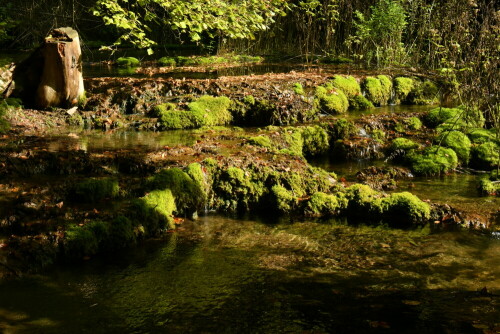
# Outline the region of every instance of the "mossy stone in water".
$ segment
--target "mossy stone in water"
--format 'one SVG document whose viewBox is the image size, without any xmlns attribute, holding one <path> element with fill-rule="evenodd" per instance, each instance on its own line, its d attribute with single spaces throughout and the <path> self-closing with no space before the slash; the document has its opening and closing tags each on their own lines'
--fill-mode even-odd
<svg viewBox="0 0 500 334">
<path fill-rule="evenodd" d="M 416 196 L 408 192 L 404 192 L 400 193 L 394 193 L 387 197 L 377 200 L 378 204 L 374 205 L 382 210 L 381 214 L 397 224 L 399 223 L 403 225 L 406 223 L 421 223 L 427 221 L 430 217 L 430 205 L 421 200 Z"/>
<path fill-rule="evenodd" d="M 409 104 L 426 105 L 434 104 L 438 102 L 438 97 L 439 89 L 435 83 L 429 80 L 420 83 L 416 81 L 414 87 L 408 95 L 407 100 Z"/>
<path fill-rule="evenodd" d="M 275 207 L 275 209 L 282 213 L 290 213 L 295 207 L 297 203 L 297 197 L 294 196 L 292 192 L 288 190 L 284 187 L 279 185 L 275 185 L 271 188 L 271 192 Z"/>
<path fill-rule="evenodd" d="M 343 140 L 347 139 L 352 136 L 356 135 L 359 131 L 355 124 L 351 121 L 344 118 L 340 118 L 333 123 L 330 123 L 327 128 L 329 134 L 332 142 L 338 140 Z"/>
<path fill-rule="evenodd" d="M 120 188 L 117 180 L 112 178 L 91 178 L 76 184 L 74 188 L 74 194 L 76 199 L 80 200 L 84 202 L 89 202 L 94 203 L 109 198 L 116 198 L 119 194 Z"/>
<path fill-rule="evenodd" d="M 335 75 L 333 79 L 328 83 L 333 87 L 342 91 L 347 97 L 349 99 L 361 94 L 361 89 L 359 84 L 355 78 L 351 76 L 347 76 L 347 77 L 339 75 Z"/>
<path fill-rule="evenodd" d="M 320 155 L 326 153 L 329 149 L 329 137 L 327 131 L 323 128 L 319 126 L 312 126 L 308 127 L 300 128 L 302 139 L 302 152 L 304 156 L 315 156 Z"/>
<path fill-rule="evenodd" d="M 176 66 L 176 62 L 175 58 L 171 57 L 163 57 L 158 60 L 158 64 L 161 66 L 167 66 L 174 67 Z"/>
<path fill-rule="evenodd" d="M 442 133 L 439 137 L 438 135 L 437 141 L 442 145 L 446 147 L 452 148 L 456 153 L 458 158 L 465 163 L 467 163 L 470 157 L 471 143 L 468 137 L 463 133 L 459 131 L 453 131 L 449 132 Z"/>
<path fill-rule="evenodd" d="M 174 228 L 173 217 L 173 213 L 176 209 L 175 198 L 170 189 L 165 189 L 163 190 L 155 190 L 150 192 L 143 197 L 140 198 L 135 202 L 136 206 L 136 210 L 138 217 L 143 223 L 147 233 L 152 234 L 160 229 L 167 228 L 165 227 Z"/>
<path fill-rule="evenodd" d="M 495 195 L 500 196 L 500 182 L 494 182 L 488 179 L 484 178 L 482 179 L 481 179 L 479 183 L 479 187 L 478 187 L 481 194 L 486 195 L 490 195 L 494 196 Z"/>
<path fill-rule="evenodd" d="M 365 93 L 366 98 L 371 101 L 374 105 L 379 106 L 387 105 L 390 98 L 391 97 L 392 83 L 387 76 L 381 75 L 377 77 L 366 77 L 362 83 L 362 87 Z"/>
<path fill-rule="evenodd" d="M 418 144 L 411 140 L 406 138 L 405 138 L 400 137 L 393 140 L 390 149 L 392 151 L 404 151 L 406 152 L 419 148 L 419 144 Z"/>
<path fill-rule="evenodd" d="M 268 136 L 264 135 L 259 135 L 261 136 L 257 136 L 249 138 L 248 141 L 249 144 L 262 147 L 269 148 L 269 149 L 273 147 L 271 140 Z"/>
<path fill-rule="evenodd" d="M 373 103 L 368 100 L 367 98 L 360 94 L 356 95 L 349 99 L 349 108 L 353 110 L 366 110 L 373 109 L 374 107 Z"/>
<path fill-rule="evenodd" d="M 420 130 L 422 126 L 422 121 L 417 117 L 411 117 L 405 121 L 405 123 L 408 129 L 413 130 Z"/>
<path fill-rule="evenodd" d="M 477 144 L 482 144 L 490 141 L 494 141 L 496 138 L 496 134 L 494 129 L 490 129 L 476 128 L 478 129 L 473 129 L 468 132 L 468 136 L 472 143 Z"/>
<path fill-rule="evenodd" d="M 315 103 L 316 108 L 321 112 L 334 115 L 337 114 L 342 114 L 347 112 L 349 105 L 348 99 L 344 93 L 340 90 L 336 90 L 334 89 L 330 90 L 322 86 L 317 86 L 315 96 L 316 96 Z"/>
<path fill-rule="evenodd" d="M 477 168 L 488 170 L 490 170 L 496 167 L 500 161 L 500 145 L 495 142 L 487 142 L 474 147 L 472 148 L 471 155 L 471 165 Z"/>
<path fill-rule="evenodd" d="M 425 149 L 422 153 L 413 153 L 409 158 L 411 162 L 411 168 L 417 175 L 438 175 L 442 173 L 445 173 L 457 167 L 458 163 L 458 157 L 453 149 L 436 146 Z"/>
<path fill-rule="evenodd" d="M 439 107 L 433 109 L 426 115 L 425 120 L 427 125 L 434 128 L 441 124 L 445 122 L 453 122 L 458 120 L 463 112 L 463 110 L 459 108 L 447 108 Z"/>
<path fill-rule="evenodd" d="M 116 60 L 116 64 L 121 67 L 135 67 L 140 65 L 140 60 L 134 57 L 121 57 Z"/>
<path fill-rule="evenodd" d="M 394 83 L 395 101 L 396 104 L 409 103 L 408 98 L 408 97 L 410 93 L 414 88 L 416 83 L 414 79 L 413 78 L 405 77 L 398 77 L 394 79 Z"/>
<path fill-rule="evenodd" d="M 305 208 L 306 215 L 315 217 L 328 216 L 333 216 L 337 214 L 339 210 L 345 207 L 345 203 L 339 200 L 337 196 L 332 194 L 328 194 L 321 192 L 315 192 L 311 197 L 307 203 L 306 210 Z"/>
</svg>

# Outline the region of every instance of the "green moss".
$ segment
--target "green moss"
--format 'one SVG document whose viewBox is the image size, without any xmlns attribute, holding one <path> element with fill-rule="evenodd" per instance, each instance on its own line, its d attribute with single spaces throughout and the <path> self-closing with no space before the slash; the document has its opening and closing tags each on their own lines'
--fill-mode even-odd
<svg viewBox="0 0 500 334">
<path fill-rule="evenodd" d="M 342 205 L 339 201 L 337 196 L 331 194 L 327 194 L 322 192 L 315 192 L 311 197 L 307 203 L 306 209 L 306 214 L 310 216 L 314 216 L 318 217 L 323 216 L 333 216 L 337 214 Z"/>
<path fill-rule="evenodd" d="M 421 83 L 416 82 L 414 87 L 408 96 L 407 100 L 410 104 L 425 105 L 435 104 L 439 101 L 438 98 L 439 88 L 431 81 L 427 80 Z"/>
<path fill-rule="evenodd" d="M 120 188 L 117 180 L 110 178 L 103 178 L 99 179 L 95 178 L 91 178 L 79 183 L 74 186 L 74 195 L 76 199 L 85 202 L 96 202 L 111 198 L 116 198 L 119 194 Z"/>
<path fill-rule="evenodd" d="M 469 131 L 468 136 L 472 143 L 477 144 L 482 144 L 491 141 L 495 140 L 496 136 L 495 130 L 493 129 L 487 129 L 479 128 L 477 129 L 473 129 Z"/>
<path fill-rule="evenodd" d="M 80 259 L 86 256 L 94 255 L 98 252 L 99 248 L 99 244 L 98 240 L 92 230 L 90 226 L 86 225 L 82 227 L 78 226 L 71 226 L 66 230 L 64 242 L 63 241 L 64 252 L 67 257 L 72 258 Z M 97 222 L 94 224 L 106 224 L 103 222 Z"/>
<path fill-rule="evenodd" d="M 87 102 L 87 98 L 86 91 L 84 91 L 78 96 L 77 103 L 78 108 L 83 109 L 85 106 Z"/>
<path fill-rule="evenodd" d="M 345 196 L 348 201 L 348 209 L 356 214 L 364 214 L 372 210 L 372 204 L 376 199 L 380 197 L 379 193 L 366 185 L 360 184 L 355 184 L 345 189 Z"/>
<path fill-rule="evenodd" d="M 392 79 L 385 75 L 378 75 L 377 78 L 380 82 L 381 84 L 383 100 L 386 101 L 384 104 L 387 104 L 391 98 L 393 86 Z"/>
<path fill-rule="evenodd" d="M 353 122 L 348 120 L 344 118 L 340 118 L 333 123 L 330 123 L 327 130 L 329 135 L 330 135 L 331 141 L 340 140 L 338 139 L 344 140 L 349 138 L 359 133 L 359 131 Z"/>
<path fill-rule="evenodd" d="M 346 76 L 348 77 L 337 75 L 335 75 L 333 79 L 329 82 L 333 87 L 338 89 L 340 90 L 350 99 L 361 94 L 361 89 L 359 84 L 355 78 L 351 76 Z"/>
<path fill-rule="evenodd" d="M 302 143 L 302 152 L 304 156 L 314 156 L 323 154 L 327 152 L 329 148 L 329 138 L 328 134 L 326 130 L 319 126 L 311 126 L 307 127 L 301 128 Z"/>
<path fill-rule="evenodd" d="M 315 97 L 315 107 L 324 113 L 331 114 L 343 114 L 348 110 L 349 104 L 348 100 L 345 94 L 340 90 L 330 90 L 322 86 L 318 86 L 316 89 Z"/>
<path fill-rule="evenodd" d="M 215 184 L 215 190 L 219 196 L 217 206 L 224 210 L 233 212 L 238 211 L 245 211 L 258 202 L 266 191 L 266 187 L 264 185 L 263 175 L 256 175 L 249 170 L 245 171 L 236 167 L 230 167 L 221 172 L 219 180 L 217 184 Z"/>
<path fill-rule="evenodd" d="M 278 210 L 279 212 L 284 213 L 289 213 L 296 207 L 297 201 L 297 197 L 294 196 L 293 193 L 282 186 L 278 185 L 274 185 L 271 189 L 271 195 L 274 202 L 274 208 Z"/>
<path fill-rule="evenodd" d="M 137 58 L 133 57 L 121 57 L 116 60 L 116 64 L 121 67 L 135 67 L 140 65 L 140 61 Z"/>
<path fill-rule="evenodd" d="M 368 100 L 367 98 L 360 94 L 361 95 L 356 95 L 353 97 L 349 99 L 349 108 L 353 110 L 366 110 L 373 109 L 374 107 L 373 103 Z"/>
<path fill-rule="evenodd" d="M 439 107 L 431 110 L 425 117 L 425 121 L 427 125 L 434 128 L 441 124 L 445 122 L 454 122 L 458 120 L 463 112 L 463 110 L 458 108 L 445 108 Z"/>
<path fill-rule="evenodd" d="M 415 117 L 411 117 L 405 121 L 405 123 L 408 129 L 413 130 L 420 130 L 422 126 L 422 122 L 419 118 Z"/>
<path fill-rule="evenodd" d="M 82 117 L 79 113 L 74 113 L 68 120 L 69 125 L 74 126 L 82 126 L 84 125 L 84 121 Z"/>
<path fill-rule="evenodd" d="M 500 156 L 500 145 L 494 142 L 487 142 L 474 147 L 473 148 L 471 154 L 472 158 L 471 161 L 471 165 L 477 168 L 483 169 L 490 170 L 494 168 L 499 164 Z"/>
<path fill-rule="evenodd" d="M 409 158 L 411 162 L 411 167 L 414 172 L 419 175 L 437 175 L 447 172 L 457 167 L 458 162 L 458 158 L 456 154 L 452 149 L 448 148 L 434 146 L 428 148 L 421 153 L 416 153 L 410 156 Z"/>
<path fill-rule="evenodd" d="M 173 220 L 173 213 L 176 209 L 175 199 L 170 189 L 163 190 L 156 190 L 149 193 L 135 202 L 136 209 L 135 210 L 139 220 L 143 222 L 145 228 L 148 234 L 152 234 L 161 229 L 174 227 Z"/>
<path fill-rule="evenodd" d="M 231 100 L 227 97 L 224 96 L 216 97 L 205 95 L 194 101 L 188 104 L 188 108 L 192 113 L 198 115 L 196 118 L 199 118 L 202 126 L 208 126 L 223 125 L 228 124 L 232 121 L 232 116 L 229 110 L 231 104 Z"/>
<path fill-rule="evenodd" d="M 414 79 L 406 77 L 398 77 L 394 79 L 394 83 L 395 101 L 396 104 L 409 103 L 408 98 L 408 97 L 410 93 L 414 88 L 416 83 Z"/>
<path fill-rule="evenodd" d="M 300 95 L 304 95 L 305 93 L 303 87 L 300 83 L 296 83 L 293 85 L 293 89 L 296 94 Z"/>
<path fill-rule="evenodd" d="M 453 131 L 447 132 L 441 134 L 437 139 L 443 146 L 451 148 L 456 152 L 458 158 L 462 161 L 466 163 L 469 161 L 471 147 L 471 143 L 468 137 L 464 133 L 457 131 Z"/>
<path fill-rule="evenodd" d="M 424 222 L 430 219 L 430 206 L 421 200 L 416 196 L 408 192 L 403 192 L 401 193 L 394 193 L 387 197 L 380 199 L 380 207 L 383 215 L 392 221 L 404 225 L 408 222 L 411 223 L 415 223 Z"/>
<path fill-rule="evenodd" d="M 386 137 L 386 133 L 384 131 L 377 129 L 376 129 L 372 131 L 370 135 L 372 139 L 380 143 L 383 143 Z"/>
<path fill-rule="evenodd" d="M 179 168 L 170 168 L 168 169 L 164 169 L 148 179 L 147 184 L 150 189 L 170 189 L 175 199 L 176 207 L 179 213 L 191 211 L 200 209 L 206 203 L 206 194 L 204 190 L 203 185 L 199 180 L 193 180 L 190 175 Z M 199 173 L 193 175 L 199 176 Z"/>
<path fill-rule="evenodd" d="M 279 151 L 282 153 L 288 154 L 296 156 L 302 156 L 303 152 L 303 139 L 302 134 L 300 130 L 296 128 L 287 128 L 283 134 L 284 139 L 288 147 L 289 148 Z"/>
<path fill-rule="evenodd" d="M 158 64 L 161 66 L 167 66 L 174 67 L 176 66 L 176 62 L 175 58 L 171 57 L 163 57 L 158 60 Z"/>
<path fill-rule="evenodd" d="M 254 105 L 256 101 L 254 97 L 255 96 L 250 95 L 246 95 L 243 99 L 244 103 L 251 105 Z"/>
<path fill-rule="evenodd" d="M 390 97 L 390 91 L 389 93 L 386 91 L 387 87 L 386 88 L 387 83 L 384 78 L 384 85 L 379 78 L 371 77 L 366 77 L 362 83 L 362 87 L 365 92 L 366 98 L 371 101 L 374 105 L 379 106 L 387 104 Z"/>
<path fill-rule="evenodd" d="M 252 137 L 248 139 L 248 143 L 252 145 L 268 148 L 272 148 L 273 146 L 271 140 L 268 136 L 264 135 L 259 135 L 261 136 Z"/>
<path fill-rule="evenodd" d="M 494 195 L 500 196 L 500 182 L 494 182 L 488 179 L 484 178 L 485 179 L 481 179 L 478 188 L 481 194 L 485 195 L 489 195 L 496 196 Z"/>
<path fill-rule="evenodd" d="M 393 140 L 391 146 L 391 151 L 403 151 L 407 152 L 418 148 L 419 146 L 420 145 L 411 140 L 406 138 L 405 138 L 400 137 Z"/>
</svg>

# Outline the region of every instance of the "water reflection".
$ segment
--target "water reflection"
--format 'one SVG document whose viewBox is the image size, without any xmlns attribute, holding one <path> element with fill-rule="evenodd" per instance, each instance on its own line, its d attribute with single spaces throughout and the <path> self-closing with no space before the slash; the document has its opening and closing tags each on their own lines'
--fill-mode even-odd
<svg viewBox="0 0 500 334">
<path fill-rule="evenodd" d="M 340 333 L 475 333 L 478 327 L 493 330 L 499 326 L 500 312 L 500 241 L 475 234 L 455 233 L 433 234 L 427 229 L 407 231 L 365 226 L 353 227 L 341 222 L 311 222 L 268 225 L 254 221 L 215 217 L 204 217 L 199 221 L 185 224 L 184 229 L 166 239 L 70 268 L 59 268 L 45 275 L 0 284 L 0 328 L 13 332 L 75 332 L 90 331 L 94 332 L 271 333 L 289 332 Z"/>
</svg>

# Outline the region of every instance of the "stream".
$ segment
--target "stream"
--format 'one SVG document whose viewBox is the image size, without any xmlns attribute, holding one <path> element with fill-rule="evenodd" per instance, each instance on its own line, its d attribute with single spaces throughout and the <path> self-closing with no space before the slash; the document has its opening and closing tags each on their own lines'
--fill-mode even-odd
<svg viewBox="0 0 500 334">
<path fill-rule="evenodd" d="M 350 226 L 341 221 L 264 223 L 254 219 L 205 216 L 194 222 L 186 222 L 182 229 L 163 240 L 151 241 L 131 249 L 70 266 L 56 267 L 44 274 L 5 282 L 0 285 L 0 327 L 7 333 L 143 333 L 147 332 L 206 333 L 496 333 L 500 328 L 500 240 L 476 233 L 453 232 L 433 233 L 427 228 L 407 231 L 368 226 Z"/>
</svg>

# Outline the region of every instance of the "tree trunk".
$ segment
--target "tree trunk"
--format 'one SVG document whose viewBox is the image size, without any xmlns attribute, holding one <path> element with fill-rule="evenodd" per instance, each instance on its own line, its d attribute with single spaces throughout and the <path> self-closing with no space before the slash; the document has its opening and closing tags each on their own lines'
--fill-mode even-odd
<svg viewBox="0 0 500 334">
<path fill-rule="evenodd" d="M 80 98 L 84 97 L 84 91 L 81 61 L 81 51 L 78 33 L 71 28 L 59 28 L 53 30 L 45 40 L 44 44 L 34 51 L 30 57 L 16 66 L 11 84 L 4 93 L 5 97 L 11 96 L 21 98 L 25 106 L 35 108 L 62 107 L 66 108 L 77 104 Z"/>
</svg>

